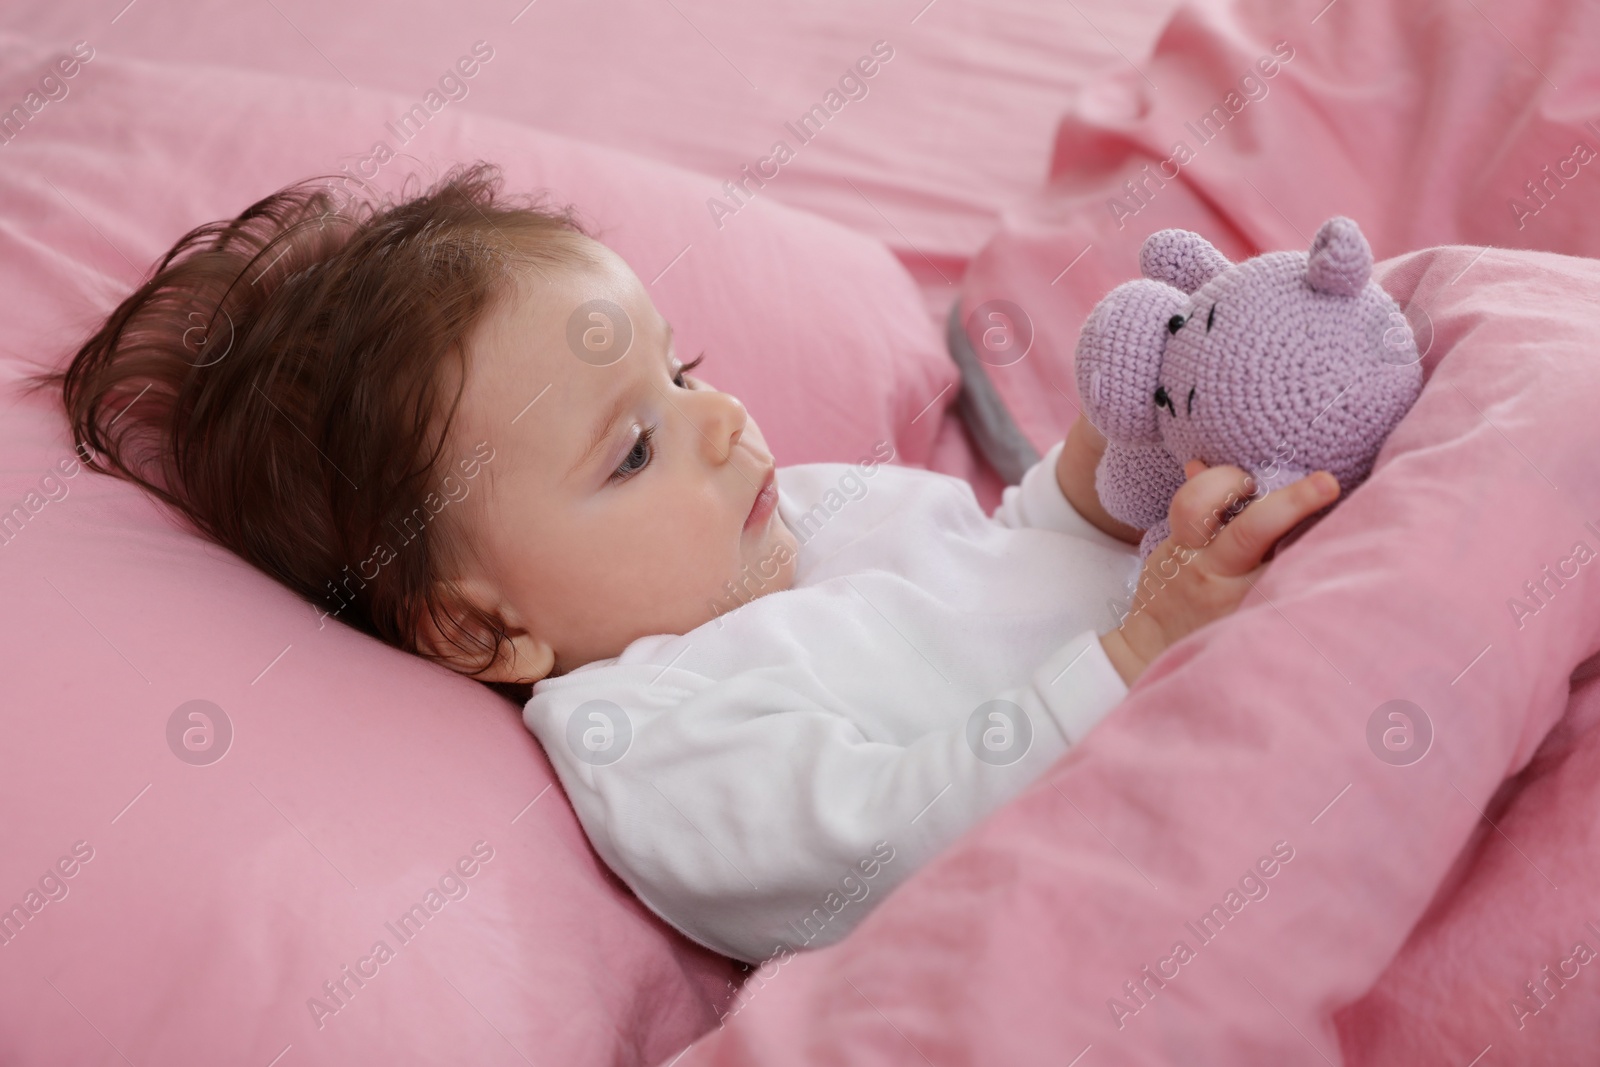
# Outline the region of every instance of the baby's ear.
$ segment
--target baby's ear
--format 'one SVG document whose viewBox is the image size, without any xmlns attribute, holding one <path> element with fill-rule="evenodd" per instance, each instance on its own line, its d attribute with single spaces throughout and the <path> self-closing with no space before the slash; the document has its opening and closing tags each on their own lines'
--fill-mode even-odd
<svg viewBox="0 0 1600 1067">
<path fill-rule="evenodd" d="M 1314 291 L 1352 297 L 1357 295 L 1365 288 L 1373 267 L 1373 254 L 1367 241 L 1356 223 L 1347 217 L 1336 216 L 1326 221 L 1319 229 L 1310 249 L 1306 280 Z"/>
<path fill-rule="evenodd" d="M 1207 281 L 1232 265 L 1220 252 L 1199 234 L 1181 229 L 1168 229 L 1151 234 L 1142 245 L 1140 253 L 1140 270 L 1145 277 L 1172 285 L 1185 293 L 1192 294 Z"/>
<path fill-rule="evenodd" d="M 491 588 L 476 580 L 456 581 L 436 581 L 434 587 L 437 618 L 424 607 L 417 622 L 416 645 L 419 653 L 454 670 L 483 682 L 531 685 L 549 675 L 554 666 L 554 650 L 527 631 L 499 620 Z M 495 661 L 482 671 L 491 647 L 495 649 Z M 506 635 L 496 645 L 495 627 Z M 484 621 L 484 614 L 496 620 L 492 626 Z"/>
</svg>

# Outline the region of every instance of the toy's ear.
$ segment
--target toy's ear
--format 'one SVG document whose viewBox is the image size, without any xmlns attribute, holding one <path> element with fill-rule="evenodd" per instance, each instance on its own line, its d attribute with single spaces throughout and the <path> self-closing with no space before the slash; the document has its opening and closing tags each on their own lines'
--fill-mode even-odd
<svg viewBox="0 0 1600 1067">
<path fill-rule="evenodd" d="M 1343 296 L 1355 296 L 1363 290 L 1369 280 L 1373 265 L 1373 257 L 1369 244 L 1355 222 L 1347 217 L 1335 216 L 1321 226 L 1310 248 L 1306 279 L 1312 290 Z"/>
<path fill-rule="evenodd" d="M 1179 229 L 1168 229 L 1151 234 L 1142 245 L 1140 253 L 1140 270 L 1145 277 L 1172 285 L 1186 293 L 1193 293 L 1207 281 L 1232 265 L 1224 256 L 1199 234 Z"/>
</svg>

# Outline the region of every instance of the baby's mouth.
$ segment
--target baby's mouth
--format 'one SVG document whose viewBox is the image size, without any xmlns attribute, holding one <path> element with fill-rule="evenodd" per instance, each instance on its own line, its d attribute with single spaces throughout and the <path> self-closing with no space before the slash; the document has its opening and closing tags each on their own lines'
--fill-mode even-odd
<svg viewBox="0 0 1600 1067">
<path fill-rule="evenodd" d="M 760 488 L 757 493 L 742 528 L 747 530 L 765 521 L 775 508 L 777 500 L 777 490 L 775 482 L 775 468 L 769 467 Z"/>
</svg>

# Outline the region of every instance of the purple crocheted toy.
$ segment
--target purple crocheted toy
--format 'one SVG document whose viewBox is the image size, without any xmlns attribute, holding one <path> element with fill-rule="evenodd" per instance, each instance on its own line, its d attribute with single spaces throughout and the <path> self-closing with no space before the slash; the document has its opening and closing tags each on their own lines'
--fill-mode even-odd
<svg viewBox="0 0 1600 1067">
<path fill-rule="evenodd" d="M 1082 329 L 1076 351 L 1076 380 L 1086 416 L 1109 442 L 1095 477 L 1098 495 L 1110 515 L 1144 531 L 1141 559 L 1170 534 L 1167 510 L 1189 460 L 1240 466 L 1255 476 L 1258 497 L 1321 468 L 1338 478 L 1342 498 L 1367 477 L 1384 439 L 1410 408 L 1421 391 L 1422 372 L 1414 335 L 1395 301 L 1370 277 L 1374 257 L 1355 221 L 1335 216 L 1321 226 L 1308 252 L 1270 252 L 1234 265 L 1197 233 L 1174 229 L 1153 233 L 1139 253 L 1142 278 L 1119 285 L 1094 308 Z"/>
</svg>

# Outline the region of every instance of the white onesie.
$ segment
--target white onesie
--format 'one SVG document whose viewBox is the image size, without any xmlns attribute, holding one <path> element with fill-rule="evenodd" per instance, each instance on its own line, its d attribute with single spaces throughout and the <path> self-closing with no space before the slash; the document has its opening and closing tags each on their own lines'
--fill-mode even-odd
<svg viewBox="0 0 1600 1067">
<path fill-rule="evenodd" d="M 536 683 L 523 719 L 543 745 L 596 852 L 648 907 L 692 940 L 747 963 L 839 940 L 899 882 L 1045 771 L 1128 691 L 1104 653 L 1097 634 L 1112 629 L 1140 570 L 1136 549 L 1094 528 L 1068 504 L 1055 479 L 1059 442 L 985 516 L 967 482 L 953 476 L 890 464 L 813 463 L 778 469 L 778 515 L 800 542 L 794 587 L 760 596 L 684 634 L 639 637 L 620 654 Z"/>
</svg>

